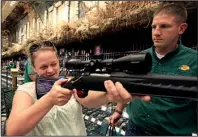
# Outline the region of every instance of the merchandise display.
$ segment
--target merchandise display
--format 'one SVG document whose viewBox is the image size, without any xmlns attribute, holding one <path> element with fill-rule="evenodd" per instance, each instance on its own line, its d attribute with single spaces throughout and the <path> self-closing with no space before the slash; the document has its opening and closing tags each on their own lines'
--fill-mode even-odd
<svg viewBox="0 0 198 137">
<path fill-rule="evenodd" d="M 108 104 L 110 105 L 99 107 L 101 108 L 90 108 L 92 109 L 84 108 L 83 106 L 83 117 L 84 117 L 87 134 L 89 136 L 105 136 L 105 134 L 109 125 L 108 121 L 109 115 L 110 117 L 113 112 L 112 109 L 113 108 L 113 104 Z M 126 127 L 128 120 L 128 118 L 126 112 L 124 112 L 121 119 L 120 119 L 118 124 L 115 128 L 116 132 L 116 136 L 124 136 L 125 134 Z"/>
</svg>

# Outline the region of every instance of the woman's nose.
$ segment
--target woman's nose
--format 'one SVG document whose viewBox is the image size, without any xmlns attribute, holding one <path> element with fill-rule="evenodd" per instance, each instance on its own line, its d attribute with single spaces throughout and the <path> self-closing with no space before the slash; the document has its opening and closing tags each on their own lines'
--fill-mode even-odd
<svg viewBox="0 0 198 137">
<path fill-rule="evenodd" d="M 54 71 L 52 67 L 48 67 L 47 72 L 50 73 Z"/>
</svg>

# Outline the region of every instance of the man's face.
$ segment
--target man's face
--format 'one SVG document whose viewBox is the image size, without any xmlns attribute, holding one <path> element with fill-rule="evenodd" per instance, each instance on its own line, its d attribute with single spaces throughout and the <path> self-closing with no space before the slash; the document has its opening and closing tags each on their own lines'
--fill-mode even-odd
<svg viewBox="0 0 198 137">
<path fill-rule="evenodd" d="M 152 27 L 152 39 L 154 43 L 154 46 L 156 46 L 156 48 L 162 49 L 166 48 L 170 48 L 171 46 L 175 46 L 178 40 L 180 34 L 182 34 L 185 30 L 182 29 L 182 24 L 180 23 L 179 22 L 174 15 L 170 15 L 165 13 L 159 13 L 153 18 Z"/>
</svg>

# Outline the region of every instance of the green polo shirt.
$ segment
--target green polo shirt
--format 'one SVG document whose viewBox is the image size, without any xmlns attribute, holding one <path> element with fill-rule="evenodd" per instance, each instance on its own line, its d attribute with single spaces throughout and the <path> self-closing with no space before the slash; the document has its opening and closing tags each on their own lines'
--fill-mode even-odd
<svg viewBox="0 0 198 137">
<path fill-rule="evenodd" d="M 129 118 L 136 124 L 143 127 L 153 131 L 159 133 L 159 135 L 186 135 L 195 132 L 197 127 L 197 123 L 196 102 L 194 101 L 183 99 L 177 99 L 162 97 L 156 97 L 152 96 L 151 101 L 147 102 L 141 101 L 140 99 L 136 99 L 127 106 L 127 113 L 129 114 Z M 191 76 L 198 76 L 198 52 L 195 50 L 186 47 L 180 44 L 175 50 L 165 55 L 162 59 L 158 59 L 155 52 L 155 47 L 150 48 L 142 52 L 149 52 L 152 56 L 152 68 L 151 73 L 156 74 L 172 75 Z"/>
<path fill-rule="evenodd" d="M 6 68 L 10 70 L 12 68 L 16 68 L 16 65 L 14 64 L 12 64 L 10 65 Z"/>
<path fill-rule="evenodd" d="M 36 73 L 33 71 L 32 64 L 30 58 L 28 58 L 25 65 L 24 79 L 24 83 L 31 82 L 32 82 L 32 81 L 29 76 L 30 75 L 32 75 Z"/>
</svg>

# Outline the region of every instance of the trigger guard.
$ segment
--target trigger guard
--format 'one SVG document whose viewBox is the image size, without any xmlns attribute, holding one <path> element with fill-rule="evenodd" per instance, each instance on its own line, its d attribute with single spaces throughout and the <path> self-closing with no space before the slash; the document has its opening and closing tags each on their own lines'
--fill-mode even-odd
<svg viewBox="0 0 198 137">
<path fill-rule="evenodd" d="M 88 94 L 88 90 L 83 90 L 75 89 L 77 90 L 77 94 L 79 98 L 85 98 Z"/>
</svg>

